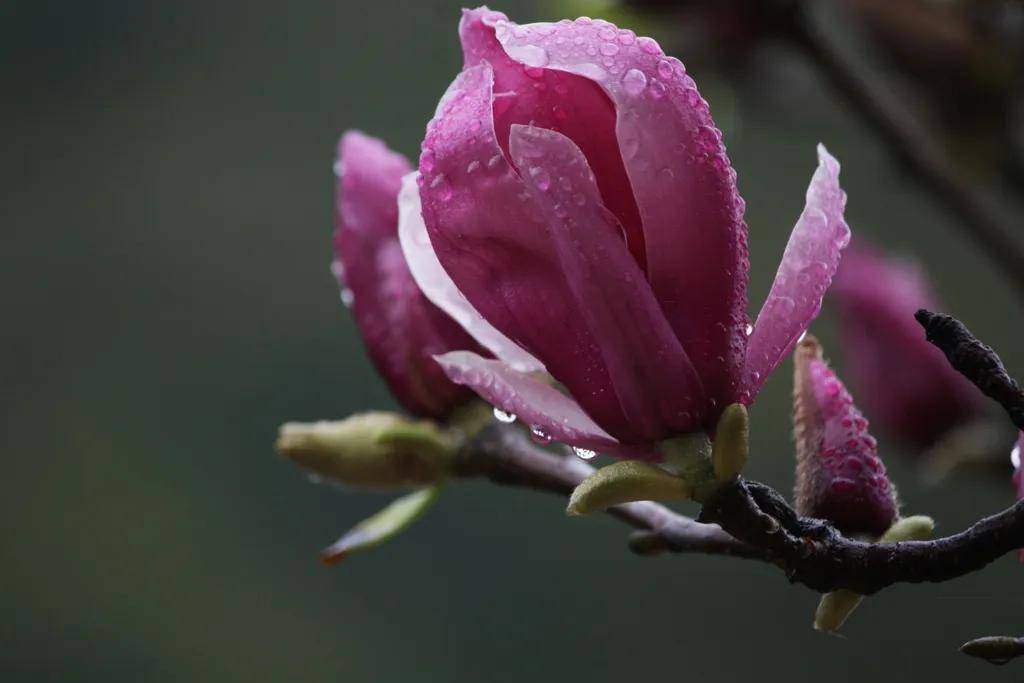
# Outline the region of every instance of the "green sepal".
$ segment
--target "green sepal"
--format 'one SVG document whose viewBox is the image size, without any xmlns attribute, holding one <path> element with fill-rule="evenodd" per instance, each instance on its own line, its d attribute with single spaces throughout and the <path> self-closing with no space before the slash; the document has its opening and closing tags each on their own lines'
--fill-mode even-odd
<svg viewBox="0 0 1024 683">
<path fill-rule="evenodd" d="M 639 461 L 625 460 L 601 468 L 578 485 L 572 493 L 566 512 L 570 515 L 581 515 L 629 502 L 644 500 L 673 500 L 689 497 L 693 491 L 687 481 L 656 466 Z"/>
<path fill-rule="evenodd" d="M 749 456 L 749 418 L 747 410 L 742 404 L 735 403 L 728 406 L 718 420 L 712 450 L 712 459 L 715 476 L 719 483 L 729 483 L 741 474 Z"/>
<path fill-rule="evenodd" d="M 844 589 L 840 589 L 823 595 L 815 613 L 814 626 L 816 630 L 833 633 L 838 631 L 864 598 L 860 594 Z M 898 519 L 891 526 L 876 542 L 881 543 L 893 543 L 903 541 L 926 540 L 931 537 L 934 530 L 934 522 L 932 518 L 922 515 L 918 515 Z"/>
<path fill-rule="evenodd" d="M 321 552 L 320 557 L 325 564 L 336 564 L 354 553 L 365 551 L 382 544 L 406 529 L 426 511 L 438 498 L 443 484 L 438 484 L 433 486 L 415 491 L 395 500 L 375 514 L 359 523 L 347 532 L 333 544 Z"/>
</svg>

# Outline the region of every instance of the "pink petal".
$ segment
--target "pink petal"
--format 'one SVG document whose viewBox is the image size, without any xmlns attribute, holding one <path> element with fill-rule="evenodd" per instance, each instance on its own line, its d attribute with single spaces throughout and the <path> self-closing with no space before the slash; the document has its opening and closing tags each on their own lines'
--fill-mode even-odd
<svg viewBox="0 0 1024 683">
<path fill-rule="evenodd" d="M 618 217 L 631 252 L 642 266 L 645 259 L 643 236 L 640 217 L 616 139 L 616 114 L 614 105 L 605 92 L 591 80 L 567 72 L 542 68 L 542 63 L 533 61 L 529 56 L 519 62 L 508 56 L 495 36 L 495 26 L 508 26 L 505 15 L 482 8 L 464 12 L 459 29 L 467 69 L 486 60 L 494 71 L 494 124 L 499 144 L 507 156 L 510 129 L 513 124 L 529 124 L 557 131 L 572 139 L 585 155 L 594 173 L 606 207 Z"/>
<path fill-rule="evenodd" d="M 542 73 L 561 71 L 579 75 L 603 89 L 615 107 L 617 143 L 642 220 L 646 272 L 663 311 L 701 377 L 708 398 L 721 405 L 734 399 L 738 390 L 745 343 L 747 270 L 746 226 L 743 220 L 744 203 L 737 192 L 734 173 L 708 108 L 680 61 L 666 57 L 653 39 L 637 37 L 604 21 L 584 19 L 571 22 L 522 26 L 491 17 L 496 37 L 511 58 Z M 557 129 L 578 143 L 594 167 L 590 150 L 570 130 Z"/>
<path fill-rule="evenodd" d="M 620 238 L 621 230 L 616 218 L 602 206 L 600 194 L 584 155 L 568 137 L 548 129 L 516 125 L 511 128 L 510 151 L 521 175 L 532 180 L 525 185 L 549 229 L 551 242 L 578 308 L 599 346 L 624 414 L 631 427 L 645 440 L 656 441 L 671 434 L 691 431 L 698 422 L 705 403 L 698 376 L 661 311 L 642 272 Z"/>
<path fill-rule="evenodd" d="M 438 356 L 437 361 L 451 381 L 470 387 L 485 400 L 503 411 L 516 416 L 524 423 L 557 441 L 580 448 L 614 454 L 631 451 L 620 444 L 589 417 L 577 403 L 550 385 L 513 370 L 500 361 L 484 359 L 473 353 L 457 351 Z"/>
<path fill-rule="evenodd" d="M 747 356 L 744 371 L 744 399 L 748 404 L 758 392 L 768 376 L 790 352 L 820 310 L 822 299 L 837 269 L 842 250 L 849 242 L 850 231 L 843 217 L 846 197 L 838 182 L 839 164 L 823 146 L 818 145 L 819 164 L 807 191 L 805 207 L 792 232 L 770 292 L 758 316 L 747 346 Z"/>
<path fill-rule="evenodd" d="M 523 181 L 509 165 L 495 138 L 492 119 L 492 69 L 485 62 L 461 72 L 446 94 L 438 116 L 429 124 L 420 162 L 422 212 L 437 258 L 473 307 L 497 329 L 542 362 L 548 370 L 607 432 L 628 443 L 639 440 L 623 415 L 598 343 L 592 334 L 568 286 L 557 256 L 553 254 L 544 217 L 530 198 Z"/>
<path fill-rule="evenodd" d="M 403 178 L 398 200 L 399 212 L 399 238 L 409 267 L 416 282 L 427 298 L 461 325 L 474 339 L 515 370 L 522 372 L 544 371 L 543 364 L 497 330 L 478 313 L 461 293 L 441 265 L 433 249 L 422 217 L 418 183 L 419 173 L 413 172 Z"/>
<path fill-rule="evenodd" d="M 397 400 L 413 414 L 443 418 L 455 407 L 472 397 L 464 389 L 449 382 L 431 356 L 451 350 L 478 348 L 459 326 L 423 297 L 408 270 L 397 239 L 397 196 L 402 176 L 410 170 L 408 160 L 390 150 L 379 140 L 356 132 L 344 134 L 339 146 L 336 216 L 336 228 L 334 236 L 335 272 L 352 297 L 353 314 L 370 356 Z"/>
</svg>

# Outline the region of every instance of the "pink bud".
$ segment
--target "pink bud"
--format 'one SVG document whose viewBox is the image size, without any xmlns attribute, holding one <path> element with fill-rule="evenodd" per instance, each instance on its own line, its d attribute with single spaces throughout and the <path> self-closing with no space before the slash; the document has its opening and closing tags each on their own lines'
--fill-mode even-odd
<svg viewBox="0 0 1024 683">
<path fill-rule="evenodd" d="M 342 299 L 350 306 L 372 360 L 398 401 L 414 415 L 441 418 L 472 396 L 466 390 L 449 381 L 432 356 L 456 349 L 481 350 L 461 328 L 427 300 L 419 290 L 407 266 L 398 238 L 398 195 L 402 177 L 411 170 L 409 162 L 402 156 L 388 149 L 380 140 L 355 132 L 348 132 L 340 139 L 337 166 L 336 226 L 334 236 L 335 263 L 333 268 L 342 289 Z"/>
<path fill-rule="evenodd" d="M 747 229 L 734 172 L 708 106 L 680 61 L 664 54 L 656 42 L 597 19 L 516 25 L 500 13 L 482 8 L 464 13 L 459 29 L 466 64 L 440 101 L 421 148 L 419 194 L 431 254 L 416 256 L 416 263 L 438 261 L 451 282 L 417 276 L 425 292 L 460 321 L 479 321 L 466 327 L 478 339 L 482 321 L 505 340 L 499 358 L 527 358 L 544 367 L 565 391 L 563 395 L 519 371 L 525 363 L 508 365 L 463 354 L 440 360 L 450 376 L 506 411 L 517 413 L 559 441 L 631 457 L 654 455 L 660 440 L 696 430 L 711 430 L 724 407 L 734 402 L 750 404 L 771 372 L 791 350 L 816 315 L 850 234 L 843 217 L 846 198 L 838 183 L 839 163 L 819 146 L 817 167 L 770 293 L 754 326 L 747 317 Z"/>
<path fill-rule="evenodd" d="M 913 314 L 919 309 L 943 310 L 919 266 L 912 262 L 886 257 L 862 244 L 847 252 L 836 278 L 832 298 L 838 312 L 837 320 L 850 379 L 868 415 L 887 433 L 921 448 L 931 445 L 951 429 L 976 417 L 982 410 L 983 398 L 974 386 L 951 367 L 941 351 L 928 343 Z"/>
<path fill-rule="evenodd" d="M 846 534 L 868 534 L 879 536 L 891 526 L 899 514 L 896 493 L 888 479 L 885 468 L 877 452 L 877 441 L 868 433 L 868 425 L 844 386 L 822 358 L 822 350 L 816 339 L 808 337 L 798 345 L 795 354 L 794 421 L 797 453 L 796 504 L 799 514 L 829 520 Z"/>
</svg>

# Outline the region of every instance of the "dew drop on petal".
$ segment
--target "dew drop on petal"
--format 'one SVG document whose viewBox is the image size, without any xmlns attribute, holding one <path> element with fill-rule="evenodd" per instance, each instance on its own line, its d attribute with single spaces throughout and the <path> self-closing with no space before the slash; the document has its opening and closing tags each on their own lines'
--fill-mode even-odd
<svg viewBox="0 0 1024 683">
<path fill-rule="evenodd" d="M 643 92 L 647 84 L 647 77 L 642 71 L 632 68 L 626 72 L 622 79 L 623 88 L 626 93 L 631 96 L 636 96 Z"/>
<path fill-rule="evenodd" d="M 353 291 L 347 287 L 341 289 L 340 293 L 340 297 L 343 305 L 349 308 L 353 305 L 355 297 Z"/>
<path fill-rule="evenodd" d="M 1016 444 L 1012 450 L 1010 455 L 1010 459 L 1012 464 L 1015 469 L 1019 469 L 1021 465 L 1021 452 L 1020 445 Z"/>
<path fill-rule="evenodd" d="M 493 412 L 495 419 L 502 423 L 509 424 L 515 422 L 517 418 L 515 414 L 507 412 L 497 407 L 494 407 Z"/>
<path fill-rule="evenodd" d="M 532 426 L 530 430 L 531 432 L 531 438 L 536 444 L 545 445 L 552 443 L 552 436 L 538 426 Z"/>
</svg>

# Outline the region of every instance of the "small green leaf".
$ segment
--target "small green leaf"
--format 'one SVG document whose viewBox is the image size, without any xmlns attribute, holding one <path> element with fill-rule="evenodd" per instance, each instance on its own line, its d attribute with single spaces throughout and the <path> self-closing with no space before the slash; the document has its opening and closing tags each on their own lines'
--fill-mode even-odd
<svg viewBox="0 0 1024 683">
<path fill-rule="evenodd" d="M 934 520 L 930 517 L 922 515 L 917 515 L 898 519 L 883 535 L 878 543 L 893 543 L 903 541 L 926 540 L 930 538 L 934 530 Z"/>
<path fill-rule="evenodd" d="M 443 486 L 439 484 L 428 488 L 421 489 L 397 499 L 375 514 L 356 525 L 333 544 L 321 552 L 321 559 L 326 564 L 335 564 L 354 553 L 367 550 L 380 545 L 404 530 L 423 514 L 436 500 Z"/>
<path fill-rule="evenodd" d="M 745 407 L 739 403 L 729 405 L 723 412 L 717 423 L 712 455 L 715 477 L 721 483 L 727 483 L 740 475 L 747 461 L 749 450 L 749 417 Z"/>
<path fill-rule="evenodd" d="M 814 629 L 829 633 L 834 633 L 838 631 L 863 599 L 863 596 L 845 589 L 841 589 L 824 594 L 819 602 L 814 619 Z"/>
<path fill-rule="evenodd" d="M 600 469 L 578 485 L 571 495 L 567 510 L 569 515 L 580 515 L 629 502 L 643 500 L 673 500 L 690 496 L 691 488 L 685 480 L 671 474 L 660 468 L 643 462 L 627 460 L 618 462 Z"/>
</svg>

